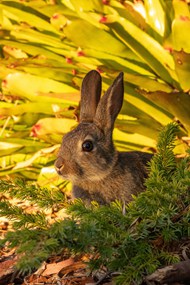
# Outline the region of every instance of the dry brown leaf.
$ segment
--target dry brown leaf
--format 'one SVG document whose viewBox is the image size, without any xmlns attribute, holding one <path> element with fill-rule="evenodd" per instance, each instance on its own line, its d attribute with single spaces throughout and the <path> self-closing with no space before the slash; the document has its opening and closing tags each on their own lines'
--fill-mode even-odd
<svg viewBox="0 0 190 285">
<path fill-rule="evenodd" d="M 12 257 L 14 258 L 11 258 L 2 262 L 0 262 L 0 270 L 1 268 L 0 273 L 0 277 L 4 275 L 8 272 L 11 272 L 12 270 L 12 269 L 16 263 L 17 259 L 17 257 Z"/>
<path fill-rule="evenodd" d="M 69 258 L 69 259 L 56 263 L 47 264 L 46 267 L 45 271 L 42 274 L 42 276 L 48 276 L 54 274 L 58 274 L 60 270 L 65 269 L 63 268 L 71 266 L 74 262 L 74 259 L 73 258 Z"/>
<path fill-rule="evenodd" d="M 15 267 L 14 267 L 17 261 L 17 257 L 16 256 L 12 256 L 10 257 L 6 260 L 2 262 L 0 262 L 0 284 L 8 284 L 9 280 L 11 277 L 15 272 Z"/>
<path fill-rule="evenodd" d="M 75 262 L 69 266 L 66 267 L 61 269 L 59 273 L 59 277 L 63 277 L 65 275 L 72 274 L 78 272 L 80 270 L 82 270 L 86 268 L 86 264 L 85 263 L 81 261 L 76 261 L 78 262 Z"/>
</svg>

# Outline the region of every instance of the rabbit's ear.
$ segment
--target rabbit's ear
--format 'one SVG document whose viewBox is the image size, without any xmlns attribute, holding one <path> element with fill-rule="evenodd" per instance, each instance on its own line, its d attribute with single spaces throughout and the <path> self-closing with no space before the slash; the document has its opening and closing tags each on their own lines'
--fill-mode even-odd
<svg viewBox="0 0 190 285">
<path fill-rule="evenodd" d="M 114 127 L 114 123 L 117 116 L 121 109 L 123 101 L 124 91 L 123 76 L 123 72 L 121 72 L 117 77 L 101 99 L 98 105 L 94 121 L 97 125 L 99 125 L 102 130 L 106 133 L 106 131 L 110 132 L 111 130 L 111 133 Z"/>
<path fill-rule="evenodd" d="M 101 78 L 100 73 L 95 70 L 93 70 L 88 73 L 87 74 L 83 80 L 82 84 L 81 93 L 81 99 L 80 118 L 80 122 L 92 122 L 94 118 L 96 112 L 97 106 L 99 102 L 101 94 Z"/>
</svg>

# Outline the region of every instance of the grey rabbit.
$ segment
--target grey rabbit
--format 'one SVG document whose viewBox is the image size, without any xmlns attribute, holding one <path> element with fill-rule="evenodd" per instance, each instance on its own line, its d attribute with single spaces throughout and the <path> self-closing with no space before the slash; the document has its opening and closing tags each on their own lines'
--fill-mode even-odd
<svg viewBox="0 0 190 285">
<path fill-rule="evenodd" d="M 144 190 L 144 178 L 147 177 L 147 171 L 146 164 L 151 159 L 152 154 L 135 151 L 131 152 L 119 152 L 115 149 L 114 144 L 112 139 L 112 135 L 116 118 L 122 107 L 124 92 L 123 73 L 121 72 L 114 81 L 105 94 L 101 98 L 101 76 L 96 70 L 91 70 L 82 81 L 81 97 L 80 122 L 77 127 L 64 136 L 55 165 L 57 171 L 63 178 L 71 181 L 73 186 L 72 192 L 73 198 L 80 198 L 88 203 L 93 200 L 97 201 L 101 204 L 105 204 L 115 200 L 120 200 L 125 203 L 132 200 L 132 194 L 136 194 Z"/>
</svg>

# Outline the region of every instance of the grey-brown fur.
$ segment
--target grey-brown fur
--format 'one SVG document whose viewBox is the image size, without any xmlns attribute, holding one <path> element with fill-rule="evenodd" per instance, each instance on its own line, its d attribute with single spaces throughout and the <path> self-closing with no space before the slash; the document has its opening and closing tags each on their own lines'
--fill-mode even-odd
<svg viewBox="0 0 190 285">
<path fill-rule="evenodd" d="M 117 199 L 126 202 L 132 200 L 132 195 L 144 190 L 144 179 L 147 175 L 146 163 L 151 159 L 152 155 L 147 153 L 139 152 L 118 152 L 115 148 L 112 139 L 112 134 L 115 120 L 122 106 L 124 90 L 123 85 L 123 73 L 120 73 L 106 93 L 100 99 L 101 89 L 101 77 L 98 72 L 93 70 L 86 75 L 82 83 L 81 98 L 80 123 L 75 129 L 64 136 L 55 166 L 57 171 L 62 177 L 71 181 L 73 185 L 73 189 L 72 193 L 74 198 L 81 198 L 86 201 L 95 200 L 102 204 L 108 203 Z M 90 141 L 93 146 L 92 151 L 83 151 L 82 146 L 84 141 Z"/>
</svg>

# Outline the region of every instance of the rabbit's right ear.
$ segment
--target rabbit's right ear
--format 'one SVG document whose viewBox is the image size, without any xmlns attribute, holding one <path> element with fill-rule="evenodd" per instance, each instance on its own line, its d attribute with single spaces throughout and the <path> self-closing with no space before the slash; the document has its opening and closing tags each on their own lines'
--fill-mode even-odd
<svg viewBox="0 0 190 285">
<path fill-rule="evenodd" d="M 101 82 L 102 82 L 100 74 L 95 70 L 91 70 L 93 71 L 88 72 L 84 79 L 83 79 L 81 91 L 81 101 L 80 106 L 81 104 L 80 111 L 80 122 L 92 122 L 95 115 L 97 106 L 99 102 L 101 94 Z"/>
<path fill-rule="evenodd" d="M 121 72 L 114 81 L 113 83 L 102 97 L 98 105 L 96 113 L 94 120 L 95 123 L 100 126 L 101 129 L 106 133 L 111 133 L 114 127 L 114 123 L 117 116 L 121 109 L 123 102 L 124 91 L 123 72 Z"/>
</svg>

